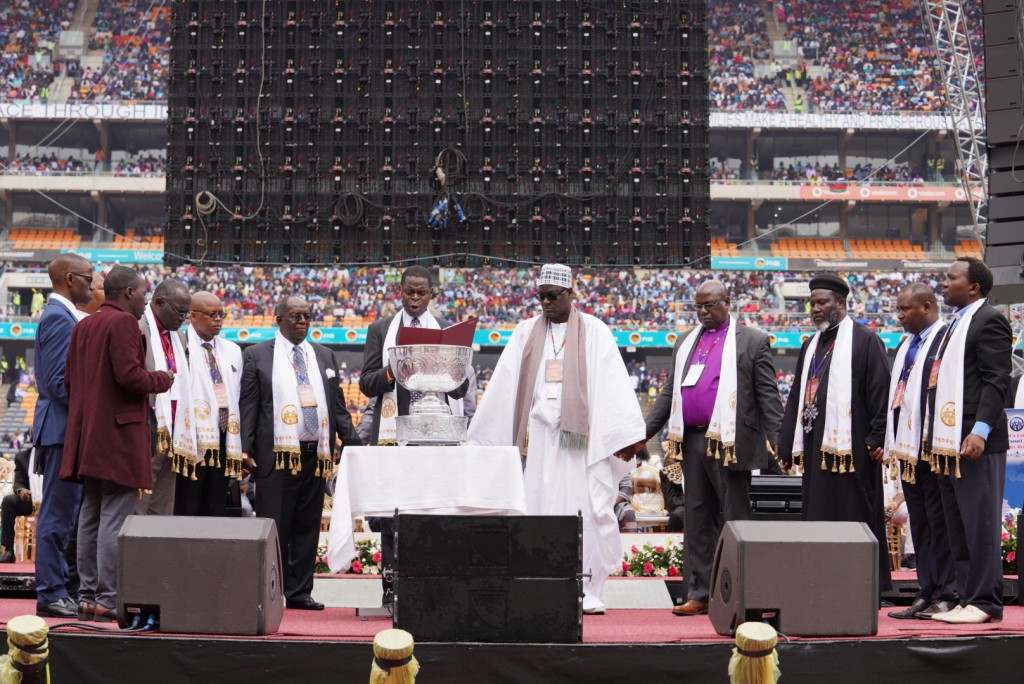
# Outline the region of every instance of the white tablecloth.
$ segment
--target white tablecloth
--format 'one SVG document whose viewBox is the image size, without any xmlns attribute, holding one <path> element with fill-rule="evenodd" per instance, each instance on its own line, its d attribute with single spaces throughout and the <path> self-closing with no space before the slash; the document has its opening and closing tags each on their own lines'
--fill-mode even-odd
<svg viewBox="0 0 1024 684">
<path fill-rule="evenodd" d="M 445 446 L 441 447 L 414 446 L 410 447 L 350 447 L 345 449 L 338 467 L 328 541 L 328 561 L 332 572 L 342 572 L 348 568 L 354 555 L 353 515 L 392 516 L 396 508 L 401 512 L 446 515 L 526 515 L 526 505 L 521 460 L 516 447 Z"/>
</svg>

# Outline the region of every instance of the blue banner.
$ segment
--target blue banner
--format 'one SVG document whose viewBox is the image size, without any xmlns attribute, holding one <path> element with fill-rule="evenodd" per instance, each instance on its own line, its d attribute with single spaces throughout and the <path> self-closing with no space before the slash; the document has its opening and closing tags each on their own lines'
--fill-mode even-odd
<svg viewBox="0 0 1024 684">
<path fill-rule="evenodd" d="M 643 331 L 613 330 L 617 345 L 624 348 L 672 348 L 681 333 L 676 331 Z M 309 337 L 311 341 L 333 346 L 348 345 L 363 346 L 366 341 L 366 328 L 314 328 L 310 330 Z M 278 328 L 272 327 L 224 327 L 222 331 L 223 338 L 242 344 L 252 344 L 272 340 Z M 499 330 L 479 329 L 474 334 L 474 345 L 478 347 L 505 347 L 511 336 L 513 330 L 505 329 Z M 0 323 L 0 340 L 33 340 L 36 333 L 37 323 Z M 773 349 L 799 349 L 805 341 L 813 335 L 809 332 L 768 332 Z M 879 334 L 887 349 L 896 349 L 903 337 L 903 333 L 887 332 Z"/>
<path fill-rule="evenodd" d="M 788 259 L 784 257 L 713 257 L 711 259 L 711 270 L 772 271 L 788 271 Z"/>
<path fill-rule="evenodd" d="M 81 249 L 69 250 L 65 249 L 60 252 L 73 252 L 92 262 L 130 264 L 156 264 L 163 263 L 164 255 L 163 250 L 145 249 Z"/>
</svg>

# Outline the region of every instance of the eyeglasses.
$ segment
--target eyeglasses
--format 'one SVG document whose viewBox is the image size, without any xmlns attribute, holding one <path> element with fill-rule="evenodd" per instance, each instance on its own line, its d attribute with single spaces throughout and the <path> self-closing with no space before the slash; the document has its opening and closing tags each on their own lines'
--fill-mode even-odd
<svg viewBox="0 0 1024 684">
<path fill-rule="evenodd" d="M 292 313 L 285 316 L 288 320 L 292 322 L 307 321 L 311 321 L 312 317 L 310 313 Z"/>
<path fill-rule="evenodd" d="M 192 310 L 192 313 L 200 314 L 212 320 L 221 320 L 225 319 L 226 315 L 224 311 L 207 312 L 199 310 Z"/>
<path fill-rule="evenodd" d="M 404 296 L 411 298 L 429 298 L 432 294 L 431 290 L 424 290 L 402 289 L 401 291 Z"/>
<path fill-rule="evenodd" d="M 541 301 L 553 302 L 559 298 L 562 295 L 570 291 L 566 289 L 563 289 L 557 292 L 538 292 L 536 296 Z"/>
<path fill-rule="evenodd" d="M 72 272 L 69 272 L 68 275 L 76 276 L 84 279 L 87 283 L 91 284 L 94 279 L 93 275 L 89 274 L 84 274 Z"/>
<path fill-rule="evenodd" d="M 717 306 L 727 298 L 721 298 L 713 302 L 707 303 L 694 303 L 694 309 L 698 311 L 702 310 L 709 311 Z"/>
<path fill-rule="evenodd" d="M 171 308 L 179 318 L 179 319 L 183 320 L 187 318 L 189 314 L 189 309 L 180 310 L 173 306 L 168 303 L 169 308 Z"/>
</svg>

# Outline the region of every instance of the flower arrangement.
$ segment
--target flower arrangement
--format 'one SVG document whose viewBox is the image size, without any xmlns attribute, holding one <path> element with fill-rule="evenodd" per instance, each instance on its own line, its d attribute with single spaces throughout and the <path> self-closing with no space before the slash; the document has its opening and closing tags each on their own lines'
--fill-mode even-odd
<svg viewBox="0 0 1024 684">
<path fill-rule="evenodd" d="M 1017 515 L 1019 515 L 1019 510 L 1011 510 L 1004 518 L 1002 523 L 1001 542 L 1001 553 L 1003 564 L 1004 574 L 1016 574 L 1018 565 L 1016 554 L 1017 538 Z"/>
<path fill-rule="evenodd" d="M 649 542 L 645 542 L 641 548 L 633 545 L 628 553 L 624 554 L 620 572 L 615 573 L 624 576 L 649 577 L 681 577 L 683 573 L 684 559 L 683 544 L 672 538 L 668 538 L 663 545 L 653 545 Z"/>
<path fill-rule="evenodd" d="M 349 569 L 347 574 L 369 574 L 376 575 L 381 573 L 381 556 L 379 540 L 368 538 L 356 541 L 356 555 Z M 315 574 L 329 574 L 330 570 L 327 561 L 327 545 L 321 545 L 317 551 L 315 567 Z"/>
</svg>

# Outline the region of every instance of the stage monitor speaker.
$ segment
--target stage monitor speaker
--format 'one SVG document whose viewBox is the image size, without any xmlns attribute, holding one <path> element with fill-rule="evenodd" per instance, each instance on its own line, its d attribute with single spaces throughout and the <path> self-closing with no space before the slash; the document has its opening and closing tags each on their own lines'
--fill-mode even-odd
<svg viewBox="0 0 1024 684">
<path fill-rule="evenodd" d="M 733 635 L 738 625 L 746 621 L 767 622 L 784 634 L 796 636 L 860 636 L 876 634 L 878 625 L 879 587 L 878 541 L 866 524 L 850 522 L 795 522 L 730 521 L 725 525 L 716 550 L 710 597 L 709 615 L 716 632 L 723 635 Z"/>
<path fill-rule="evenodd" d="M 577 516 L 451 516 L 399 514 L 395 519 L 397 575 L 395 586 L 394 626 L 411 632 L 418 641 L 441 641 L 577 643 L 582 637 L 581 586 L 582 520 Z"/>
<path fill-rule="evenodd" d="M 802 476 L 768 475 L 752 475 L 749 493 L 751 504 L 752 520 L 786 520 L 793 521 L 800 520 L 802 515 Z"/>
<path fill-rule="evenodd" d="M 157 614 L 161 631 L 180 633 L 245 635 L 266 635 L 278 631 L 284 610 L 281 556 L 275 522 L 266 518 L 223 518 L 176 516 L 128 516 L 118 537 L 118 616 L 122 627 L 129 625 L 135 615 Z"/>
</svg>

